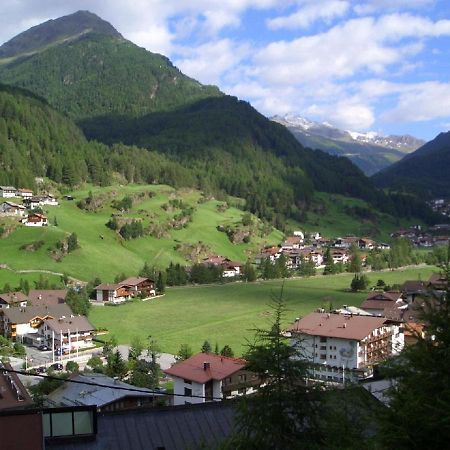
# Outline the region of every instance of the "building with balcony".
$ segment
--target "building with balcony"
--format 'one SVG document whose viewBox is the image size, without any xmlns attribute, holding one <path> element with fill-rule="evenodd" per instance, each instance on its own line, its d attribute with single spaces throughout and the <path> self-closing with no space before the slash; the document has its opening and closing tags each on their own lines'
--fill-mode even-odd
<svg viewBox="0 0 450 450">
<path fill-rule="evenodd" d="M 355 381 L 373 376 L 373 367 L 382 361 L 400 352 L 404 345 L 403 331 L 399 323 L 382 317 L 325 313 L 313 313 L 298 320 L 288 328 L 293 345 L 300 345 L 302 349 L 302 357 L 310 363 L 310 376 L 316 379 L 335 382 Z"/>
</svg>

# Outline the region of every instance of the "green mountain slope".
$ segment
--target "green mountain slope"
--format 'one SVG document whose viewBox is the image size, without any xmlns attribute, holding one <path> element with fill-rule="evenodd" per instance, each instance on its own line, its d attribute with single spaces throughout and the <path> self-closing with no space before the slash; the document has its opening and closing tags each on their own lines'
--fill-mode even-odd
<svg viewBox="0 0 450 450">
<path fill-rule="evenodd" d="M 429 142 L 412 154 L 407 156 L 399 162 L 373 176 L 373 180 L 377 185 L 397 190 L 405 190 L 429 197 L 433 197 L 450 196 L 450 179 L 449 175 L 450 161 L 450 132 L 441 133 L 433 140 Z"/>
<path fill-rule="evenodd" d="M 20 187 L 34 187 L 36 177 L 48 177 L 55 182 L 73 185 L 88 181 L 100 184 L 110 184 L 116 181 L 123 182 L 140 182 L 149 183 L 157 181 L 171 184 L 175 186 L 195 184 L 195 176 L 179 164 L 160 154 L 136 148 L 129 148 L 123 145 L 116 145 L 111 148 L 103 144 L 88 142 L 80 129 L 69 119 L 56 111 L 43 100 L 25 90 L 0 84 L 0 185 L 12 185 Z"/>
<path fill-rule="evenodd" d="M 164 56 L 149 52 L 124 39 L 113 27 L 92 14 L 88 15 L 88 27 L 86 23 L 86 13 L 76 13 L 51 22 L 47 22 L 23 33 L 0 47 L 0 81 L 25 88 L 47 99 L 51 105 L 75 119 L 94 117 L 101 114 L 114 113 L 137 115 L 155 111 L 166 110 L 206 97 L 222 95 L 216 87 L 202 85 L 196 81 L 184 75 Z M 58 33 L 52 34 L 55 22 L 58 24 Z M 38 48 L 32 44 L 36 40 Z"/>
<path fill-rule="evenodd" d="M 215 194 L 225 193 L 244 198 L 248 209 L 280 227 L 287 218 L 301 219 L 311 203 L 315 190 L 357 197 L 365 200 L 373 207 L 394 215 L 429 214 L 413 202 L 389 197 L 374 188 L 371 182 L 348 160 L 305 148 L 282 126 L 271 122 L 246 103 L 220 93 L 217 88 L 204 86 L 184 75 L 163 56 L 153 54 L 110 32 L 101 30 L 106 24 L 94 15 L 88 21 L 101 21 L 97 27 L 86 27 L 83 12 L 56 20 L 59 31 L 51 41 L 48 23 L 33 29 L 32 38 L 45 43 L 30 55 L 31 37 L 27 38 L 29 31 L 22 34 L 12 58 L 0 60 L 0 80 L 28 89 L 44 98 L 55 108 L 73 118 L 81 125 L 87 136 L 113 145 L 110 157 L 106 146 L 90 142 L 80 162 L 80 152 L 76 150 L 62 158 L 55 156 L 55 162 L 48 161 L 37 169 L 56 181 L 72 185 L 87 180 L 103 184 L 111 183 L 111 173 L 118 172 L 128 181 L 164 182 L 172 185 L 196 187 Z M 151 150 L 148 157 L 143 150 L 126 148 L 121 143 L 143 147 Z"/>
</svg>

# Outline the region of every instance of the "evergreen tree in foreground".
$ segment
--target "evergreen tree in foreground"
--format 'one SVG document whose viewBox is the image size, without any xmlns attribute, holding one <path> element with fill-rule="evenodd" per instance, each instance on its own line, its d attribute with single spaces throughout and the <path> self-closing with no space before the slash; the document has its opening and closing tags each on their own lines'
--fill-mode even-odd
<svg viewBox="0 0 450 450">
<path fill-rule="evenodd" d="M 274 321 L 269 329 L 257 329 L 254 343 L 250 345 L 245 357 L 248 362 L 247 368 L 256 373 L 264 384 L 254 396 L 244 397 L 238 402 L 235 433 L 225 445 L 226 449 L 246 449 L 275 450 L 280 449 L 315 448 L 320 439 L 318 419 L 319 400 L 316 396 L 314 386 L 307 386 L 305 382 L 307 375 L 307 363 L 300 359 L 301 348 L 291 345 L 282 333 L 282 326 L 286 309 L 282 293 L 273 301 Z"/>
<path fill-rule="evenodd" d="M 413 450 L 425 449 L 430 450 L 447 448 L 450 440 L 450 291 L 448 285 L 450 278 L 450 264 L 447 256 L 447 262 L 444 268 L 447 281 L 447 289 L 445 293 L 439 294 L 425 303 L 421 319 L 426 323 L 425 334 L 415 333 L 417 341 L 415 345 L 407 346 L 396 360 L 387 365 L 386 374 L 394 379 L 396 383 L 389 393 L 390 397 L 390 407 L 381 417 L 381 430 L 380 437 L 385 450 L 390 448 Z"/>
</svg>

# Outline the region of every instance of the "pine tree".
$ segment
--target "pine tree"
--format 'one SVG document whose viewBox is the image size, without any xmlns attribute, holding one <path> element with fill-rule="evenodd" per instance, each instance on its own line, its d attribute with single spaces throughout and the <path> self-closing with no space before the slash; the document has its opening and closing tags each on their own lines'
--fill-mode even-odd
<svg viewBox="0 0 450 450">
<path fill-rule="evenodd" d="M 256 396 L 244 396 L 238 401 L 235 433 L 223 448 L 241 450 L 247 449 L 278 450 L 306 448 L 318 448 L 321 441 L 318 421 L 320 409 L 320 400 L 315 394 L 315 385 L 306 386 L 305 381 L 307 377 L 307 364 L 303 361 L 300 347 L 291 345 L 283 333 L 284 316 L 286 311 L 282 291 L 279 297 L 272 300 L 274 320 L 269 329 L 257 329 L 255 339 L 244 356 L 248 363 L 247 369 L 257 374 L 263 384 Z"/>
<path fill-rule="evenodd" d="M 324 256 L 324 262 L 325 266 L 323 272 L 324 275 L 327 275 L 335 273 L 334 261 L 333 260 L 330 247 L 327 247 L 327 249 Z"/>
<path fill-rule="evenodd" d="M 209 343 L 206 339 L 202 345 L 201 350 L 202 353 L 210 353 L 212 352 L 212 348 L 210 343 Z"/>
</svg>

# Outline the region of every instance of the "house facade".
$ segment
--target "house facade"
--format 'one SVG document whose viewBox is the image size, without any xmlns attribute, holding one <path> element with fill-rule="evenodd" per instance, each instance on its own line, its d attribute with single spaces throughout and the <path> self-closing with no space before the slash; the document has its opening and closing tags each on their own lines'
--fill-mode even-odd
<svg viewBox="0 0 450 450">
<path fill-rule="evenodd" d="M 404 305 L 402 297 L 402 293 L 397 291 L 390 291 L 386 292 L 382 291 L 374 291 L 368 295 L 361 305 L 361 309 L 362 309 L 374 315 L 379 316 L 384 316 L 384 311 L 389 308 L 392 308 L 396 303 L 399 308 Z"/>
<path fill-rule="evenodd" d="M 0 293 L 0 309 L 5 309 L 11 307 L 25 307 L 27 304 L 27 296 L 20 292 L 9 292 L 7 293 Z"/>
<path fill-rule="evenodd" d="M 25 218 L 20 221 L 26 226 L 33 227 L 37 227 L 48 226 L 48 218 L 44 215 L 37 213 L 32 213 L 34 214 L 30 214 Z"/>
<path fill-rule="evenodd" d="M 39 327 L 44 320 L 51 318 L 66 316 L 70 316 L 72 313 L 71 309 L 65 304 L 50 306 L 37 306 L 15 307 L 0 310 L 0 331 L 2 335 L 8 338 L 21 341 L 25 339 L 28 334 L 33 335 L 39 332 Z"/>
<path fill-rule="evenodd" d="M 96 293 L 96 301 L 101 302 L 122 303 L 129 299 L 137 296 L 152 297 L 156 295 L 155 281 L 151 279 L 142 277 L 132 277 L 118 283 L 112 284 L 101 284 L 95 287 Z"/>
<path fill-rule="evenodd" d="M 2 215 L 23 217 L 24 216 L 26 212 L 26 208 L 22 205 L 20 205 L 10 201 L 6 201 L 0 205 L 0 212 Z"/>
<path fill-rule="evenodd" d="M 288 328 L 293 344 L 301 344 L 303 351 L 303 358 L 310 363 L 309 373 L 312 378 L 324 381 L 343 383 L 367 378 L 373 376 L 373 366 L 401 351 L 404 345 L 404 337 L 400 324 L 381 317 L 365 316 L 356 316 L 343 314 L 323 313 L 312 313 L 296 322 Z"/>
<path fill-rule="evenodd" d="M 256 374 L 246 370 L 246 361 L 238 358 L 230 358 L 208 353 L 200 353 L 191 357 L 184 361 L 177 363 L 170 368 L 163 371 L 174 380 L 174 405 L 201 403 L 221 400 L 255 392 L 259 384 L 259 380 Z"/>
<path fill-rule="evenodd" d="M 0 197 L 7 198 L 12 198 L 16 197 L 17 190 L 15 187 L 9 186 L 0 186 Z"/>
<path fill-rule="evenodd" d="M 16 193 L 16 196 L 21 198 L 26 199 L 33 197 L 33 191 L 29 189 L 21 188 L 19 188 Z"/>
<path fill-rule="evenodd" d="M 50 348 L 61 349 L 61 352 L 69 352 L 78 350 L 88 348 L 93 346 L 93 339 L 95 336 L 95 329 L 85 316 L 71 314 L 68 316 L 61 316 L 57 318 L 46 318 L 38 325 L 38 333 L 42 336 L 44 344 Z"/>
</svg>

